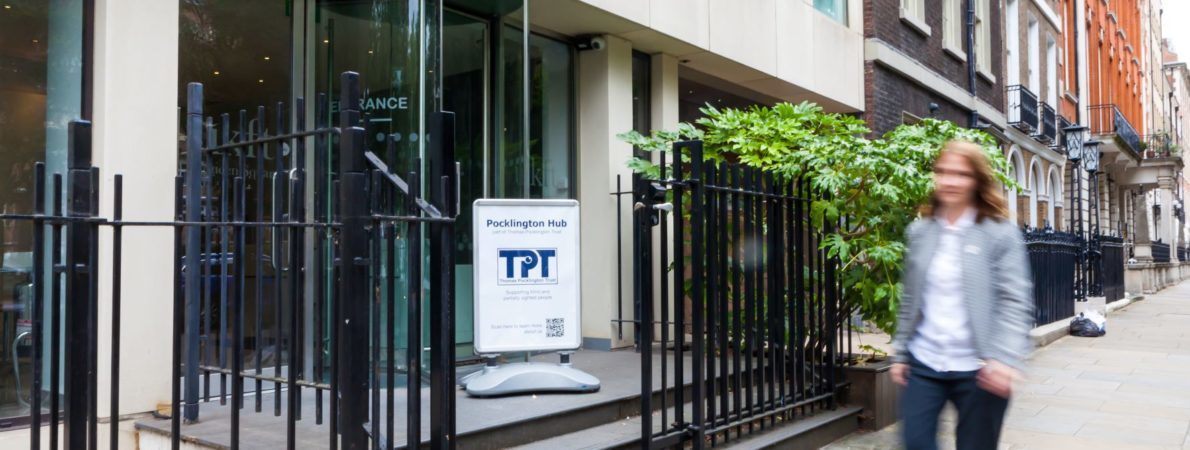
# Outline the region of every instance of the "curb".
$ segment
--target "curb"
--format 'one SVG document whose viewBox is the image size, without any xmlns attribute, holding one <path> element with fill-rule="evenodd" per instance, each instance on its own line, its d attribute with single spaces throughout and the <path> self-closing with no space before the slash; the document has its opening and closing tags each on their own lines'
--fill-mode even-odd
<svg viewBox="0 0 1190 450">
<path fill-rule="evenodd" d="M 1033 343 L 1035 348 L 1040 348 L 1048 345 L 1069 334 L 1069 323 L 1075 316 L 1071 316 L 1033 329 L 1029 332 L 1030 339 Z M 1106 305 L 1106 309 L 1108 313 L 1120 310 L 1128 306 L 1145 298 L 1143 295 L 1134 295 L 1112 302 Z"/>
</svg>

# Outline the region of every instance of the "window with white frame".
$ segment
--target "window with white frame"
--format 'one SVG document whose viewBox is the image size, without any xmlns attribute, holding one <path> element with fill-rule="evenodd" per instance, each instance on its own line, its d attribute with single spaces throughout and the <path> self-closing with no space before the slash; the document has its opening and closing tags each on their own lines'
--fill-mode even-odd
<svg viewBox="0 0 1190 450">
<path fill-rule="evenodd" d="M 1058 63 L 1057 44 L 1052 34 L 1047 34 L 1046 57 L 1046 102 L 1057 109 L 1058 95 L 1058 71 L 1057 67 Z"/>
<path fill-rule="evenodd" d="M 975 33 L 976 66 L 978 71 L 988 77 L 992 77 L 992 68 L 991 59 L 992 55 L 991 42 L 991 29 L 990 0 L 973 0 L 976 2 Z"/>
<path fill-rule="evenodd" d="M 816 9 L 844 25 L 848 25 L 848 10 L 847 6 L 848 0 L 814 0 L 813 4 Z"/>
<path fill-rule="evenodd" d="M 900 0 L 900 16 L 903 21 L 907 23 L 915 29 L 924 34 L 929 35 L 931 31 L 925 20 L 925 0 Z"/>
<path fill-rule="evenodd" d="M 943 48 L 951 54 L 961 59 L 965 59 L 966 55 L 962 45 L 963 41 L 962 37 L 964 10 L 962 7 L 963 0 L 942 0 L 943 12 Z"/>
</svg>

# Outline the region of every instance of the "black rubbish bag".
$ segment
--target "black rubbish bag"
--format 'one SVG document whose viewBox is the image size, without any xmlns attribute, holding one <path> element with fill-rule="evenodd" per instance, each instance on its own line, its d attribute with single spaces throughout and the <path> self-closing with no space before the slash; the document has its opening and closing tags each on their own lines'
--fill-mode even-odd
<svg viewBox="0 0 1190 450">
<path fill-rule="evenodd" d="M 1105 330 L 1090 319 L 1081 314 L 1077 317 L 1073 318 L 1069 326 L 1070 335 L 1081 337 L 1099 337 L 1105 335 Z"/>
</svg>

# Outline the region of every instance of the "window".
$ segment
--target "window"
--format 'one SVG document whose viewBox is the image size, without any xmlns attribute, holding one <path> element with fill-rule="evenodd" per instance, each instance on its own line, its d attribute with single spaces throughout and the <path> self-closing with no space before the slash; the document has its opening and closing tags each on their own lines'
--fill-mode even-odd
<svg viewBox="0 0 1190 450">
<path fill-rule="evenodd" d="M 929 36 L 932 31 L 925 21 L 925 0 L 900 0 L 900 14 L 901 20 L 922 34 Z"/>
<path fill-rule="evenodd" d="M 66 172 L 68 122 L 83 117 L 83 104 L 85 100 L 83 42 L 84 0 L 48 1 L 40 0 L 8 0 L 0 11 L 0 175 L 0 213 L 29 213 L 33 212 L 34 163 L 45 161 L 47 175 Z M 1 429 L 30 415 L 29 399 L 33 369 L 32 303 L 33 297 L 33 225 L 26 222 L 0 221 L 0 425 Z M 49 314 L 46 310 L 42 353 L 49 355 Z M 44 411 L 48 411 L 48 402 L 43 400 Z M 46 192 L 46 198 L 53 198 L 53 192 Z M 46 356 L 43 361 L 47 366 L 50 358 Z M 40 373 L 49 374 L 48 366 Z"/>
<path fill-rule="evenodd" d="M 991 59 L 992 55 L 991 42 L 991 29 L 990 0 L 974 0 L 976 3 L 976 10 L 975 25 L 977 69 L 983 77 L 993 80 Z"/>
<path fill-rule="evenodd" d="M 966 60 L 966 55 L 962 45 L 963 41 L 962 37 L 964 20 L 964 10 L 962 6 L 962 0 L 942 0 L 943 10 L 943 48 L 950 54 L 960 59 Z"/>
<path fill-rule="evenodd" d="M 1057 66 L 1058 62 L 1056 41 L 1052 35 L 1047 35 L 1047 41 L 1046 54 L 1047 58 L 1046 69 L 1046 95 L 1047 103 L 1056 108 L 1058 99 L 1058 71 Z"/>
<path fill-rule="evenodd" d="M 1040 72 L 1040 38 L 1039 23 L 1035 17 L 1030 16 L 1028 23 L 1028 40 L 1027 67 L 1028 73 L 1027 86 L 1033 93 L 1039 93 L 1041 85 Z"/>
<path fill-rule="evenodd" d="M 847 16 L 848 12 L 847 5 L 848 0 L 814 0 L 814 7 L 821 12 L 844 25 L 848 24 Z"/>
<path fill-rule="evenodd" d="M 632 96 L 633 130 L 644 135 L 648 135 L 652 132 L 651 115 L 651 57 L 647 54 L 634 50 L 632 56 Z M 636 156 L 646 158 L 651 157 L 644 150 L 637 148 L 633 150 Z"/>
</svg>

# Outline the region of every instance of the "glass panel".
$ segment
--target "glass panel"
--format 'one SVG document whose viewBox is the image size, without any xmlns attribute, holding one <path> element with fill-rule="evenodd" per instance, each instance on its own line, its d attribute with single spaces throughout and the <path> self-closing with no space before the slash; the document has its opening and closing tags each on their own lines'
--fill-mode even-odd
<svg viewBox="0 0 1190 450">
<path fill-rule="evenodd" d="M 526 150 L 523 142 L 524 128 L 524 67 L 523 38 L 521 30 L 510 26 L 501 26 L 498 70 L 500 78 L 498 83 L 497 104 L 498 113 L 497 122 L 496 149 L 493 162 L 494 188 L 493 197 L 502 198 L 528 198 L 528 185 L 525 180 L 525 158 Z"/>
<path fill-rule="evenodd" d="M 456 120 L 455 138 L 456 142 L 455 155 L 462 168 L 460 226 L 455 228 L 456 245 L 456 343 L 469 348 L 459 350 L 462 355 L 471 355 L 470 346 L 474 341 L 472 263 L 472 210 L 470 206 L 476 199 L 484 197 L 484 172 L 487 136 L 487 124 L 486 104 L 488 80 L 487 63 L 488 47 L 489 47 L 487 22 L 447 10 L 443 20 L 443 109 L 454 112 Z"/>
<path fill-rule="evenodd" d="M 530 112 L 530 198 L 569 198 L 573 196 L 571 163 L 572 155 L 572 116 L 573 80 L 570 45 L 537 35 L 531 35 L 530 40 L 531 107 Z"/>
<path fill-rule="evenodd" d="M 432 0 L 316 0 L 312 25 L 314 39 L 313 87 L 308 92 L 326 93 L 331 100 L 330 114 L 339 112 L 339 75 L 346 70 L 360 73 L 362 93 L 360 109 L 363 113 L 367 140 L 365 146 L 386 161 L 392 171 L 403 176 L 415 170 L 422 174 L 422 189 L 424 193 L 429 185 L 425 177 L 430 159 L 426 149 L 429 115 L 440 108 L 440 78 L 435 75 L 441 49 L 436 37 L 439 24 L 439 3 Z M 402 371 L 406 352 L 407 292 L 419 285 L 418 280 L 407 280 L 407 245 L 404 226 L 398 226 L 394 267 L 387 267 L 388 249 L 381 249 L 383 286 L 388 287 L 387 277 L 394 277 L 397 296 L 395 365 Z M 326 180 L 316 180 L 318 195 L 326 197 L 327 213 L 332 214 L 338 208 L 330 176 L 338 167 L 337 148 L 331 148 L 325 160 L 312 162 L 329 168 Z M 377 314 L 387 318 L 387 303 L 383 303 Z M 429 326 L 423 326 L 423 342 L 429 342 Z M 428 318 L 429 308 L 423 304 L 424 317 Z M 329 267 L 330 255 L 323 255 L 328 264 L 323 265 Z M 387 349 L 382 349 L 381 356 L 387 358 Z M 423 249 L 423 255 L 428 258 L 428 249 Z M 460 147 L 467 145 L 460 139 Z"/>
<path fill-rule="evenodd" d="M 632 60 L 633 130 L 644 135 L 649 135 L 651 131 L 650 84 L 651 60 L 649 55 L 635 51 L 632 56 Z M 646 152 L 636 147 L 634 151 L 638 157 L 647 157 Z"/>
<path fill-rule="evenodd" d="M 495 158 L 495 198 L 571 198 L 574 194 L 571 184 L 573 176 L 573 55 L 567 44 L 537 35 L 530 35 L 529 46 L 530 97 L 528 150 L 524 144 L 524 59 L 522 30 L 506 24 L 503 28 L 501 69 L 503 73 L 499 95 L 502 118 L 498 123 L 500 130 Z"/>
<path fill-rule="evenodd" d="M 0 184 L 0 213 L 28 213 L 32 211 L 33 169 L 34 162 L 46 161 L 48 174 L 65 172 L 68 122 L 81 117 L 83 60 L 82 55 L 82 30 L 83 10 L 81 0 L 7 0 L 0 12 L 0 173 L 5 182 Z M 32 270 L 32 226 L 0 220 L 0 418 L 29 415 L 28 404 L 32 373 L 32 288 L 30 274 Z M 48 324 L 44 341 L 43 354 L 49 355 Z M 43 386 L 48 386 L 48 370 L 44 370 Z"/>
<path fill-rule="evenodd" d="M 847 25 L 847 0 L 814 0 L 814 7 L 828 16 L 845 25 Z"/>
<path fill-rule="evenodd" d="M 221 114 L 229 114 L 231 123 L 230 138 L 249 139 L 262 130 L 270 135 L 285 131 L 289 127 L 291 110 L 285 109 L 281 128 L 277 126 L 277 103 L 284 103 L 289 109 L 293 84 L 291 51 L 293 30 L 291 1 L 244 2 L 236 0 L 181 0 L 179 7 L 179 133 L 186 134 L 185 115 L 188 82 L 203 83 L 204 115 L 218 121 Z M 275 238 L 276 233 L 254 230 L 246 233 L 244 247 L 236 248 L 222 246 L 217 233 L 211 232 L 201 252 L 211 254 L 244 254 L 246 281 L 244 307 L 245 367 L 254 371 L 280 364 L 273 356 L 281 354 L 276 348 L 284 341 L 289 308 L 278 308 L 278 268 L 273 264 L 274 256 L 287 245 Z M 288 149 L 270 145 L 228 156 L 229 177 L 243 176 L 245 180 L 246 214 L 249 221 L 272 221 L 275 190 L 270 174 L 294 166 Z M 201 326 L 207 336 L 203 341 L 203 363 L 217 365 L 219 328 L 225 321 L 221 320 L 219 289 L 210 289 L 210 303 L 202 306 Z M 211 176 L 221 177 L 222 156 L 211 156 L 208 169 Z M 203 277 L 207 286 L 217 286 L 220 275 L 213 263 Z M 179 148 L 179 168 L 185 168 L 185 150 L 183 144 Z M 243 135 L 239 126 L 241 110 L 246 113 Z M 258 116 L 257 109 L 260 105 L 267 108 L 262 121 Z M 224 193 L 214 192 L 211 198 L 222 199 Z M 221 211 L 221 205 L 213 204 L 213 211 Z M 216 263 L 221 258 L 204 258 Z"/>
</svg>

